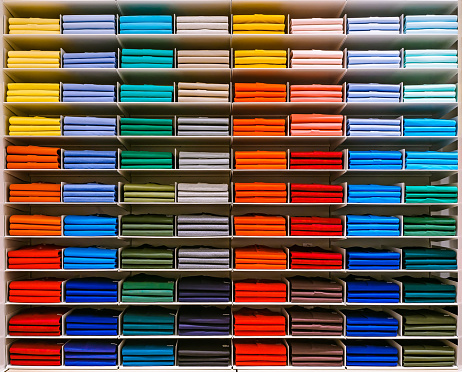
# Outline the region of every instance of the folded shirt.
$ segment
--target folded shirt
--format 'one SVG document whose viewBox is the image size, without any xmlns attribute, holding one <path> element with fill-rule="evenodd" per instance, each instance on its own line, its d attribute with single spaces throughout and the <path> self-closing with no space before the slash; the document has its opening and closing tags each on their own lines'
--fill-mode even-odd
<svg viewBox="0 0 462 372">
<path fill-rule="evenodd" d="M 171 15 L 134 15 L 130 16 L 119 16 L 119 34 L 173 34 L 173 30 L 172 21 L 173 19 Z"/>
<path fill-rule="evenodd" d="M 236 182 L 234 185 L 234 202 L 239 203 L 287 203 L 287 185 L 283 183 L 268 183 L 264 182 L 244 183 Z"/>
<path fill-rule="evenodd" d="M 280 15 L 253 14 L 255 15 L 233 15 L 233 33 L 236 34 L 284 34 L 285 28 L 285 15 Z"/>
<path fill-rule="evenodd" d="M 229 68 L 230 64 L 229 59 L 229 50 L 177 50 L 177 68 Z M 220 34 L 221 32 L 224 30 L 220 30 Z"/>
<path fill-rule="evenodd" d="M 169 118 L 129 118 L 122 117 L 120 120 L 120 136 L 173 136 L 173 119 Z"/>
</svg>

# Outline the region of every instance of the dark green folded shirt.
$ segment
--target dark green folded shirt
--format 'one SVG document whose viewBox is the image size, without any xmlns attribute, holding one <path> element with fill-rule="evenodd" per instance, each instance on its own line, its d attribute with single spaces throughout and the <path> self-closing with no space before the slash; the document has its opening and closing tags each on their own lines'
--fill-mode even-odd
<svg viewBox="0 0 462 372">
<path fill-rule="evenodd" d="M 160 215 L 152 214 L 142 214 L 136 215 L 130 214 L 132 215 L 126 215 L 122 216 L 121 221 L 123 223 L 139 223 L 144 224 L 142 223 L 149 224 L 151 223 L 156 224 L 170 224 L 173 226 L 174 219 L 173 216 Z"/>
<path fill-rule="evenodd" d="M 121 154 L 121 158 L 124 159 L 144 159 L 148 158 L 161 159 L 171 159 L 173 155 L 169 152 L 162 152 L 140 151 L 122 151 Z"/>
<path fill-rule="evenodd" d="M 133 276 L 129 277 L 124 281 L 122 285 L 122 289 L 164 289 L 173 290 L 175 283 L 174 279 L 165 278 L 158 276 L 154 275 L 142 274 L 138 274 Z"/>
</svg>

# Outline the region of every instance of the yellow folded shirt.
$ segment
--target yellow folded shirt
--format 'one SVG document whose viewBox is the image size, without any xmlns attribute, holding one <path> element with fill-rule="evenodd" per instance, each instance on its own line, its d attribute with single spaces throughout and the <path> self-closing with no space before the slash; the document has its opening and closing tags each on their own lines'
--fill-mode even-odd
<svg viewBox="0 0 462 372">
<path fill-rule="evenodd" d="M 286 58 L 287 54 L 288 53 L 284 50 L 236 50 L 235 53 L 235 57 L 282 57 Z"/>
<path fill-rule="evenodd" d="M 60 83 L 9 83 L 7 84 L 8 90 L 16 89 L 23 90 L 30 90 L 34 89 L 45 90 L 55 90 L 59 91 L 60 87 Z"/>
<path fill-rule="evenodd" d="M 32 24 L 28 24 L 26 25 L 10 25 L 9 27 L 10 31 L 13 30 L 32 30 L 51 31 L 60 31 L 60 26 L 58 25 Z"/>
<path fill-rule="evenodd" d="M 284 57 L 237 57 L 239 58 L 235 58 L 235 64 L 282 64 L 286 65 L 286 58 Z"/>
<path fill-rule="evenodd" d="M 47 90 L 40 90 L 36 89 L 38 90 L 17 90 L 7 91 L 7 95 L 10 96 L 46 96 L 55 97 L 55 96 L 59 97 L 59 91 Z"/>
<path fill-rule="evenodd" d="M 8 57 L 13 58 L 45 58 L 60 59 L 60 51 L 8 51 Z"/>
<path fill-rule="evenodd" d="M 285 34 L 285 32 L 283 31 L 233 31 L 233 34 Z"/>
<path fill-rule="evenodd" d="M 27 117 L 13 116 L 8 119 L 10 120 L 9 121 L 10 125 L 38 125 L 36 126 L 45 125 L 53 125 L 60 126 L 61 124 L 61 120 L 60 118 L 56 118 L 40 117 L 39 116 L 33 117 Z"/>
<path fill-rule="evenodd" d="M 10 30 L 9 34 L 60 34 L 60 31 L 45 31 L 27 30 Z"/>
<path fill-rule="evenodd" d="M 54 64 L 59 63 L 59 59 L 57 58 L 19 58 L 9 57 L 7 62 L 13 64 L 17 63 L 26 64 Z"/>
<path fill-rule="evenodd" d="M 9 18 L 9 24 L 12 25 L 17 25 L 38 24 L 50 24 L 59 25 L 59 19 L 55 19 L 35 18 Z"/>
<path fill-rule="evenodd" d="M 280 23 L 284 24 L 285 20 L 285 15 L 273 15 L 259 14 L 256 14 L 252 15 L 234 15 L 233 18 L 233 24 L 235 24 L 240 23 L 238 24 L 247 23 L 272 23 L 276 24 Z"/>
<path fill-rule="evenodd" d="M 243 65 L 245 64 L 239 64 L 241 65 L 236 65 L 233 67 L 238 68 L 284 68 L 288 67 L 286 65 L 272 64 L 249 64 Z"/>
<path fill-rule="evenodd" d="M 242 31 L 254 30 L 267 31 L 284 31 L 285 27 L 285 24 L 275 24 L 254 23 L 250 24 L 233 24 L 233 30 Z"/>
<path fill-rule="evenodd" d="M 60 126 L 22 126 L 10 125 L 9 128 L 10 131 L 19 132 L 25 132 L 30 131 L 28 132 L 47 131 L 61 131 Z"/>
<path fill-rule="evenodd" d="M 9 135 L 12 136 L 61 136 L 61 131 L 46 131 L 42 132 L 10 132 Z"/>
<path fill-rule="evenodd" d="M 7 97 L 7 102 L 59 102 L 59 97 L 55 97 L 37 96 L 14 96 L 12 97 Z"/>
<path fill-rule="evenodd" d="M 14 64 L 8 63 L 7 67 L 10 68 L 58 68 L 60 67 L 59 63 L 55 64 L 24 64 L 16 63 Z"/>
</svg>

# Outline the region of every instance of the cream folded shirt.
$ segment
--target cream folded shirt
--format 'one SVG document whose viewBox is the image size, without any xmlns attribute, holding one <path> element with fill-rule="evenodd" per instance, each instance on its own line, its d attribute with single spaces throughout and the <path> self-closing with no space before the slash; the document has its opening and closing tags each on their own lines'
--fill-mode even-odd
<svg viewBox="0 0 462 372">
<path fill-rule="evenodd" d="M 343 18 L 309 18 L 307 19 L 291 19 L 291 25 L 343 25 Z"/>
<path fill-rule="evenodd" d="M 229 89 L 229 84 L 225 84 L 205 83 L 187 83 L 179 82 L 178 85 L 178 89 L 181 90 L 185 89 L 204 90 L 211 90 L 224 91 L 228 91 Z"/>
<path fill-rule="evenodd" d="M 342 59 L 343 57 L 343 52 L 341 51 L 319 50 L 292 50 L 291 53 L 292 59 L 307 58 L 322 58 L 329 59 L 327 58 L 338 59 Z"/>
<path fill-rule="evenodd" d="M 179 50 L 177 53 L 179 58 L 180 57 L 229 57 L 229 50 Z"/>
</svg>

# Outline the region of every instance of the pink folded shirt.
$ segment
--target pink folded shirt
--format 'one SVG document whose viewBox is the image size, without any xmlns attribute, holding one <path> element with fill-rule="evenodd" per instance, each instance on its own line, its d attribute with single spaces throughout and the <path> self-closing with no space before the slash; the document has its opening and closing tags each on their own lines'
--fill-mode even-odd
<svg viewBox="0 0 462 372">
<path fill-rule="evenodd" d="M 292 59 L 316 58 L 325 59 L 343 59 L 343 51 L 318 50 L 292 50 L 291 53 Z"/>
</svg>

